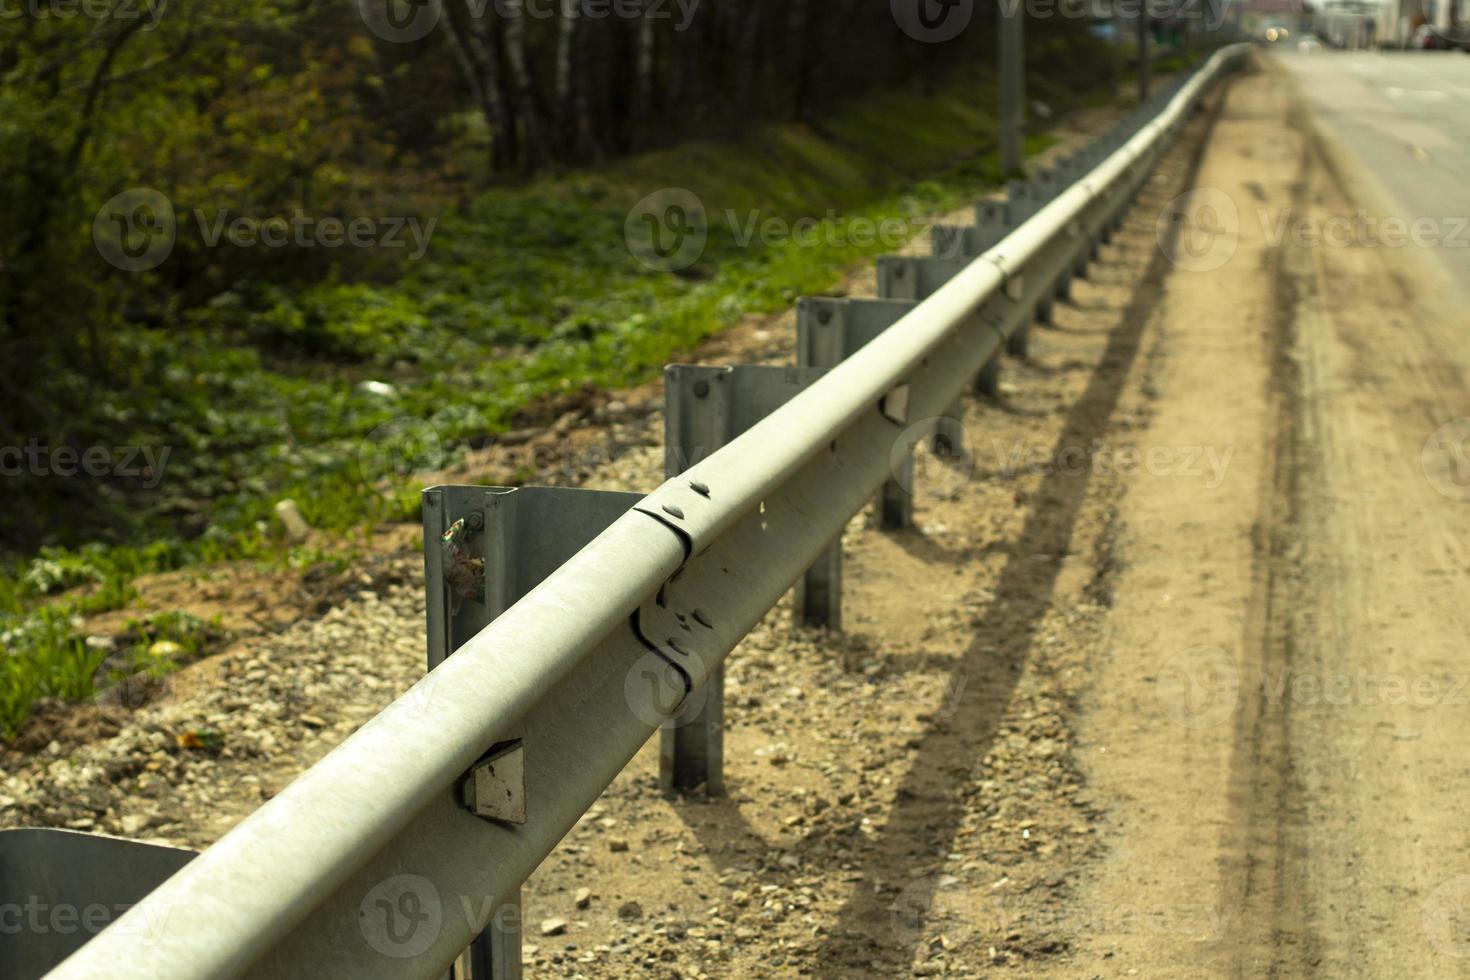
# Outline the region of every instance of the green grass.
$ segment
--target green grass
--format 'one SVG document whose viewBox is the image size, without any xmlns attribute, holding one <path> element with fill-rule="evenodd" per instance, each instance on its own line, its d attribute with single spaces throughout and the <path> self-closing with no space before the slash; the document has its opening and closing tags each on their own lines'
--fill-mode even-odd
<svg viewBox="0 0 1470 980">
<path fill-rule="evenodd" d="M 692 143 L 611 165 L 596 172 L 486 190 L 440 218 L 426 257 L 363 281 L 330 278 L 299 288 L 244 281 L 196 310 L 162 309 L 152 326 L 131 325 L 119 335 L 133 369 L 97 397 L 99 412 L 121 420 L 121 444 L 171 447 L 163 482 L 147 500 L 127 502 L 138 517 L 104 544 L 50 548 L 0 574 L 0 734 L 12 736 L 37 697 L 81 699 L 130 670 L 163 670 L 198 651 L 200 631 L 174 623 L 163 628 L 180 651 L 161 663 L 139 653 L 99 673 L 105 658 L 78 635 L 76 616 L 128 606 L 136 575 L 231 559 L 290 563 L 293 555 L 272 530 L 272 506 L 291 496 L 313 526 L 348 536 L 378 522 L 418 520 L 418 472 L 448 464 L 465 446 L 509 429 L 527 405 L 584 386 L 619 388 L 648 381 L 668 362 L 745 315 L 785 309 L 800 295 L 828 291 L 854 263 L 895 249 L 895 242 L 855 243 L 843 233 L 814 246 L 741 244 L 724 215 L 822 219 L 836 232 L 896 218 L 920 229 L 924 218 L 975 199 L 1002 179 L 994 155 L 993 84 L 980 72 L 966 72 L 936 90 L 911 89 L 865 99 L 815 126 L 770 127 L 739 142 Z M 629 255 L 623 229 L 631 205 L 654 189 L 684 186 L 699 196 L 711 220 L 709 243 L 696 264 L 678 275 L 646 268 Z M 1057 107 L 1102 97 L 1094 90 L 1036 81 L 1031 93 Z M 391 396 L 362 389 L 367 379 L 392 384 Z M 1033 153 L 1049 142 L 1041 134 L 1027 141 Z"/>
</svg>

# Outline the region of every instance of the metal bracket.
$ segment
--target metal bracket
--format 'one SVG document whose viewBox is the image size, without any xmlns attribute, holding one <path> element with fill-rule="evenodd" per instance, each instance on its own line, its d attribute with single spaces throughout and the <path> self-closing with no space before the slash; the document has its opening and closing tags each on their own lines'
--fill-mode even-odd
<svg viewBox="0 0 1470 980">
<path fill-rule="evenodd" d="M 984 253 L 998 244 L 1015 229 L 1016 225 L 1011 218 L 1011 206 L 1006 200 L 988 199 L 977 204 L 975 210 L 975 224 L 966 226 L 936 225 L 931 235 L 932 252 L 934 256 L 944 258 L 973 257 Z"/>
<path fill-rule="evenodd" d="M 428 634 L 428 666 L 431 670 L 494 620 L 642 500 L 641 495 L 569 488 L 440 486 L 423 492 Z"/>
<path fill-rule="evenodd" d="M 672 480 L 771 414 L 826 373 L 824 367 L 805 367 L 672 365 L 665 369 L 666 475 Z M 637 627 L 648 646 L 688 678 L 693 692 L 674 718 L 665 724 L 661 738 L 661 781 L 666 789 L 690 792 L 702 787 L 712 797 L 723 794 L 723 672 L 717 668 L 705 670 L 703 664 L 690 664 L 690 658 L 699 656 L 698 638 L 711 628 L 698 609 L 680 610 L 671 606 L 669 595 L 676 592 L 677 575 L 652 603 L 639 610 Z M 812 606 L 840 611 L 840 577 L 824 573 L 816 583 L 804 581 L 801 610 L 814 587 L 826 590 Z M 687 516 L 682 507 L 672 504 L 673 509 L 659 518 L 677 531 Z M 714 491 L 691 484 L 691 491 L 708 500 Z"/>
<path fill-rule="evenodd" d="M 802 297 L 797 305 L 797 351 L 799 364 L 833 368 L 873 340 L 917 306 L 916 300 L 899 298 L 867 299 Z M 907 488 L 913 486 L 913 460 L 910 456 L 900 463 L 898 472 L 884 483 L 877 499 L 878 525 L 890 529 L 906 528 L 913 525 L 912 495 Z M 841 551 L 839 541 L 815 568 L 828 567 L 840 573 Z M 829 618 L 829 625 L 838 629 L 836 621 Z"/>
<path fill-rule="evenodd" d="M 568 488 L 521 488 L 442 486 L 426 490 L 423 497 L 428 670 L 434 669 L 643 499 L 639 495 Z M 525 776 L 527 746 L 518 739 L 493 746 L 459 784 L 460 802 L 473 815 L 488 821 L 523 826 L 529 821 Z M 508 924 L 498 916 L 462 955 L 455 975 L 463 980 L 518 980 L 522 976 L 520 923 Z M 513 896 L 508 903 L 519 907 L 519 896 Z"/>
<path fill-rule="evenodd" d="M 462 785 L 462 799 L 466 808 L 481 818 L 519 825 L 527 824 L 525 781 L 525 753 L 522 741 L 514 741 L 496 746 L 474 766 Z"/>
<path fill-rule="evenodd" d="M 0 908 L 22 909 L 28 902 L 42 908 L 87 910 L 87 917 L 73 916 L 72 928 L 25 928 L 23 916 L 16 914 L 16 928 L 0 928 L 0 980 L 33 980 L 46 975 L 124 911 L 138 902 L 198 855 L 193 851 L 71 831 L 46 829 L 0 830 Z"/>
<path fill-rule="evenodd" d="M 878 294 L 880 298 L 919 301 L 925 299 L 965 269 L 972 260 L 971 256 L 890 256 L 880 256 L 877 261 Z"/>
<path fill-rule="evenodd" d="M 896 387 L 883 397 L 880 409 L 884 417 L 898 425 L 905 425 L 909 422 L 908 414 L 910 387 L 906 384 Z"/>
</svg>

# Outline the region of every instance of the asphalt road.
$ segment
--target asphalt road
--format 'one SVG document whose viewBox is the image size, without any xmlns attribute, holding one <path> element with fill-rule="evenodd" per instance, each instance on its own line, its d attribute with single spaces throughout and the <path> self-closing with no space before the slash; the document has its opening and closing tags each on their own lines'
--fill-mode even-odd
<svg viewBox="0 0 1470 980">
<path fill-rule="evenodd" d="M 1429 249 L 1466 291 L 1470 292 L 1470 161 L 1470 55 L 1454 52 L 1322 52 L 1316 54 L 1280 53 L 1280 61 L 1298 78 L 1316 124 L 1378 181 L 1401 220 L 1429 219 L 1438 224 L 1419 240 L 1435 239 Z"/>
</svg>

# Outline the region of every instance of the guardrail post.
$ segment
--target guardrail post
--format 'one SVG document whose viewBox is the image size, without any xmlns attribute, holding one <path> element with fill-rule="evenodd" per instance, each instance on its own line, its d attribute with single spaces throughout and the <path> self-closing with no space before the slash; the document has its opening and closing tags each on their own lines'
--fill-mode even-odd
<svg viewBox="0 0 1470 980">
<path fill-rule="evenodd" d="M 665 369 L 666 410 L 665 415 L 666 477 L 673 478 L 719 449 L 794 397 L 825 373 L 819 368 L 756 366 L 715 367 L 673 364 Z M 661 732 L 661 783 L 666 790 L 690 793 L 702 787 L 709 796 L 723 795 L 723 667 L 710 674 L 697 712 L 666 722 Z M 799 619 L 805 623 L 826 623 L 840 629 L 841 575 L 840 549 L 830 549 L 804 578 L 797 594 Z"/>
<path fill-rule="evenodd" d="M 949 245 L 945 250 L 929 257 L 885 256 L 878 259 L 878 293 L 881 298 L 922 301 L 968 265 L 969 258 L 948 254 Z M 932 443 L 936 456 L 954 455 L 957 442 L 962 436 L 963 400 L 958 398 L 946 411 L 944 417 L 950 424 L 941 423 L 935 432 Z M 897 496 L 885 498 L 892 506 L 885 505 L 885 527 L 912 527 L 912 494 L 900 488 Z M 993 230 L 994 225 L 987 225 L 987 231 Z M 945 244 L 936 237 L 935 244 Z"/>
<path fill-rule="evenodd" d="M 797 356 L 799 365 L 806 367 L 832 368 L 849 357 L 899 320 L 917 305 L 914 301 L 903 299 L 865 299 L 801 297 L 797 306 Z M 910 527 L 913 522 L 912 494 L 910 490 L 914 485 L 914 461 L 911 455 L 904 459 L 892 477 L 885 481 L 877 498 L 877 517 L 880 528 L 894 529 Z"/>
<path fill-rule="evenodd" d="M 1013 203 L 1009 200 L 987 200 L 977 203 L 974 226 L 935 225 L 932 234 L 934 256 L 946 258 L 973 258 L 982 254 L 995 246 L 1017 226 L 1013 217 Z M 985 365 L 976 380 L 976 392 L 993 397 L 999 394 L 1001 359 L 998 355 Z M 1024 336 L 1019 342 L 1007 337 L 1007 352 L 1019 358 L 1026 357 L 1027 348 Z M 1014 214 L 1025 213 L 1026 207 L 1019 203 L 1014 206 Z M 1019 195 L 1027 192 L 1015 191 Z"/>
<path fill-rule="evenodd" d="M 1055 322 L 1053 300 L 1049 299 L 1045 299 L 1037 304 L 1035 315 L 1037 321 L 1042 324 L 1047 325 L 1054 325 Z"/>
<path fill-rule="evenodd" d="M 1041 209 L 1060 189 L 1054 176 L 1048 172 L 1042 172 L 1032 181 L 1010 181 L 1007 186 L 1008 216 L 1019 226 Z M 1022 321 L 1007 338 L 1007 353 L 1019 359 L 1025 359 L 1029 354 L 1029 321 Z"/>
<path fill-rule="evenodd" d="M 642 500 L 641 495 L 566 488 L 512 488 L 445 486 L 426 490 L 423 497 L 428 645 L 428 670 L 432 670 Z M 521 937 L 521 897 L 519 889 L 497 904 L 515 909 L 514 916 L 497 915 L 455 965 L 452 980 L 519 980 L 522 976 Z"/>
</svg>

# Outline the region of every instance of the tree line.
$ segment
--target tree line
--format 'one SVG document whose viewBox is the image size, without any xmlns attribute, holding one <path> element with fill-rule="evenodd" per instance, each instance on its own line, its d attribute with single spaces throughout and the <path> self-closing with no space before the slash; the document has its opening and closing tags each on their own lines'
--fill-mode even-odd
<svg viewBox="0 0 1470 980">
<path fill-rule="evenodd" d="M 130 433 L 162 427 L 172 359 L 200 317 L 303 282 L 394 275 L 394 267 L 363 250 L 209 248 L 180 233 L 166 260 L 142 272 L 118 268 L 100 255 L 106 203 L 138 188 L 170 204 L 182 228 L 195 215 L 228 212 L 258 223 L 281 216 L 446 213 L 488 184 L 581 167 L 696 137 L 731 137 L 763 123 L 798 121 L 818 128 L 836 104 L 896 85 L 936 82 L 958 64 L 993 62 L 994 0 L 944 5 L 932 0 L 14 0 L 0 5 L 0 401 L 0 446 L 126 444 Z M 924 13 L 962 9 L 967 29 L 939 42 L 894 15 L 907 4 Z"/>
<path fill-rule="evenodd" d="M 694 134 L 725 133 L 754 120 L 811 120 L 836 101 L 915 76 L 935 74 L 966 55 L 974 58 L 989 22 L 973 15 L 975 27 L 951 44 L 936 44 L 905 32 L 889 4 L 866 0 L 639 0 L 541 0 L 538 14 L 523 0 L 445 0 L 439 18 L 443 43 L 451 52 L 492 136 L 492 168 L 533 172 L 552 164 L 584 164 Z"/>
</svg>

